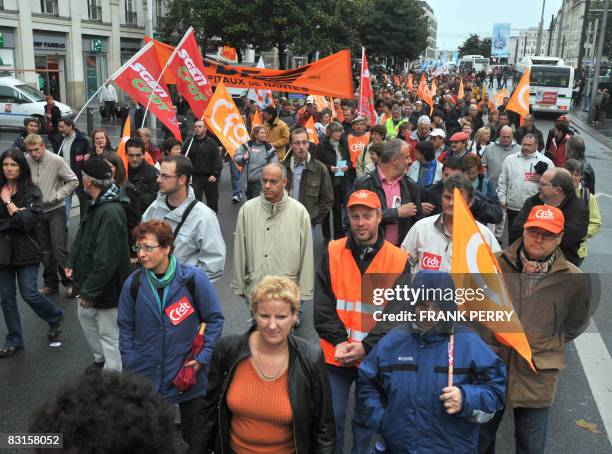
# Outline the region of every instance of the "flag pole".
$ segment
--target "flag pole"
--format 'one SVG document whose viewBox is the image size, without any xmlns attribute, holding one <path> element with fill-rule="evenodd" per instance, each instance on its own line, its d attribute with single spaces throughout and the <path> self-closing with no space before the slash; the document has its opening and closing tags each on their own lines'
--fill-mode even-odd
<svg viewBox="0 0 612 454">
<path fill-rule="evenodd" d="M 143 48 L 112 74 L 97 90 L 86 102 L 78 113 L 73 120 L 76 123 L 77 120 L 91 101 L 101 90 L 104 85 L 112 80 L 124 70 L 133 60 L 139 56 L 150 47 L 148 42 Z"/>
<path fill-rule="evenodd" d="M 452 387 L 453 385 L 454 362 L 454 332 L 450 334 L 448 349 L 448 363 L 449 361 L 448 370 L 448 387 Z"/>
<path fill-rule="evenodd" d="M 158 78 L 155 83 L 155 90 L 159 85 L 159 81 L 160 81 L 169 65 L 173 60 L 177 52 L 180 47 L 184 42 L 191 31 L 193 31 L 193 27 L 190 26 L 184 35 L 181 40 L 175 48 L 173 52 L 164 65 Z M 152 96 L 149 96 L 146 108 L 143 116 L 143 120 L 141 126 L 142 129 L 145 124 L 147 114 L 150 106 Z M 154 43 L 151 40 L 150 43 Z"/>
</svg>

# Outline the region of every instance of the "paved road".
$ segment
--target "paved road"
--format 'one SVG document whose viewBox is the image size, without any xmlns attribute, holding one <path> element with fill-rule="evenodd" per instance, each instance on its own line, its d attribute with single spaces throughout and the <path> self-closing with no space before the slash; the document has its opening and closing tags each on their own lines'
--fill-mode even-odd
<svg viewBox="0 0 612 454">
<path fill-rule="evenodd" d="M 551 412 L 549 427 L 549 453 L 567 453 L 588 452 L 592 454 L 612 452 L 610 437 L 612 433 L 612 386 L 609 379 L 612 368 L 612 311 L 607 300 L 597 308 L 593 319 L 595 325 L 592 330 L 567 347 L 567 369 L 561 375 L 556 401 Z M 78 375 L 92 360 L 76 316 L 76 302 L 57 295 L 54 300 L 66 313 L 65 331 L 62 336 L 62 347 L 50 348 L 46 341 L 46 326 L 22 303 L 21 311 L 25 333 L 26 350 L 0 362 L 0 433 L 27 431 L 30 414 L 60 386 Z M 612 172 L 611 151 L 583 134 L 587 143 L 588 156 L 596 172 L 598 197 L 604 222 L 604 229 L 590 244 L 590 254 L 583 266 L 584 272 L 601 273 L 612 269 L 612 227 Z M 224 276 L 217 286 L 226 319 L 224 334 L 242 332 L 247 326 L 248 312 L 243 302 L 230 292 L 229 285 L 231 271 L 232 235 L 239 206 L 232 203 L 228 168 L 222 174 L 219 220 L 228 251 L 228 259 Z M 506 417 L 499 434 L 499 453 L 513 453 L 513 430 L 511 418 Z M 306 317 L 299 334 L 312 341 L 318 340 L 312 325 L 312 305 L 307 301 Z M 597 425 L 603 434 L 596 434 L 577 428 L 574 421 L 582 418 Z M 15 132 L 1 132 L 0 148 L 12 143 Z M 550 118 L 538 118 L 535 124 L 545 132 L 553 125 Z M 612 279 L 603 275 L 604 295 L 610 295 Z M 322 239 L 318 231 L 315 240 L 315 254 L 320 257 Z M 0 338 L 6 334 L 5 326 L 0 322 Z M 79 218 L 72 218 L 71 235 Z M 113 142 L 117 142 L 118 128 L 114 129 Z"/>
</svg>

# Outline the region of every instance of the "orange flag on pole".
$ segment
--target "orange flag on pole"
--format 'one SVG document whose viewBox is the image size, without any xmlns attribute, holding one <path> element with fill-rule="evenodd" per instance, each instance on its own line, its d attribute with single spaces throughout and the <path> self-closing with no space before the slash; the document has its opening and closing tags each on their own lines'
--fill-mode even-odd
<svg viewBox="0 0 612 454">
<path fill-rule="evenodd" d="M 436 80 L 437 79 L 433 78 L 431 84 L 431 94 L 432 96 L 436 96 L 437 92 L 437 87 Z"/>
<path fill-rule="evenodd" d="M 260 111 L 258 110 L 256 110 L 251 122 L 251 131 L 257 126 L 261 126 L 263 123 Z"/>
<path fill-rule="evenodd" d="M 468 320 L 479 320 L 470 318 L 470 313 L 475 313 L 480 311 L 496 313 L 502 311 L 513 314 L 505 321 L 481 321 L 480 323 L 492 331 L 499 342 L 512 348 L 527 361 L 533 370 L 531 349 L 519 319 L 515 312 L 504 282 L 501 270 L 496 258 L 483 237 L 464 198 L 459 190 L 454 189 L 454 218 L 452 230 L 452 258 L 451 271 L 457 288 L 466 289 L 482 289 L 484 299 L 466 300 L 461 309 L 466 311 Z"/>
<path fill-rule="evenodd" d="M 530 70 L 527 68 L 514 91 L 506 107 L 506 110 L 510 110 L 515 112 L 521 116 L 521 117 L 529 114 L 530 81 Z"/>
<path fill-rule="evenodd" d="M 464 97 L 464 88 L 462 79 L 460 77 L 460 82 L 458 90 L 457 99 L 463 99 Z"/>
<path fill-rule="evenodd" d="M 494 101 L 497 108 L 503 104 L 503 100 L 504 98 L 509 96 L 509 94 L 508 90 L 504 88 L 504 89 L 499 90 L 494 96 Z"/>
<path fill-rule="evenodd" d="M 307 132 L 308 138 L 309 141 L 314 143 L 317 144 L 319 143 L 318 135 L 315 128 L 314 123 L 314 118 L 311 116 L 307 121 L 304 126 Z"/>
<path fill-rule="evenodd" d="M 417 96 L 419 97 L 426 103 L 430 106 L 430 110 L 433 110 L 433 101 L 431 93 L 426 80 L 425 73 L 422 73 L 421 80 L 419 84 L 417 92 Z"/>
<path fill-rule="evenodd" d="M 204 114 L 204 119 L 208 126 L 221 142 L 232 158 L 239 147 L 249 140 L 249 135 L 243 121 L 239 111 L 224 85 L 221 81 L 215 91 L 210 101 Z"/>
</svg>

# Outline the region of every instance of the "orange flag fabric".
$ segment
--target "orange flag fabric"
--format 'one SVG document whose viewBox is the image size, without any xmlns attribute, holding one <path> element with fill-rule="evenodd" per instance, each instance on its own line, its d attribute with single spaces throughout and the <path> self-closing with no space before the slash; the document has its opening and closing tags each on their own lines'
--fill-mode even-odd
<svg viewBox="0 0 612 454">
<path fill-rule="evenodd" d="M 251 122 L 251 131 L 257 126 L 261 126 L 263 123 L 260 111 L 258 110 L 256 110 Z"/>
<path fill-rule="evenodd" d="M 433 78 L 431 84 L 431 95 L 434 96 L 437 94 L 437 87 L 436 80 L 437 79 Z"/>
<path fill-rule="evenodd" d="M 239 111 L 224 85 L 222 81 L 217 87 L 212 97 L 204 114 L 204 120 L 213 133 L 217 136 L 225 148 L 232 158 L 239 147 L 249 140 L 249 135 L 243 121 Z"/>
<path fill-rule="evenodd" d="M 144 40 L 146 44 L 152 40 L 159 63 L 161 68 L 163 68 L 170 57 L 174 50 L 174 47 L 171 46 L 149 37 L 145 36 Z M 176 78 L 175 74 L 171 71 L 165 71 L 162 78 L 167 84 L 176 84 Z"/>
<path fill-rule="evenodd" d="M 452 258 L 451 271 L 457 288 L 468 289 L 483 289 L 484 300 L 474 301 L 466 301 L 461 308 L 468 313 L 483 311 L 487 312 L 514 311 L 513 306 L 507 291 L 499 265 L 496 258 L 483 238 L 468 206 L 460 191 L 455 188 L 454 193 L 454 218 L 452 230 Z M 498 341 L 512 348 L 528 362 L 533 370 L 532 355 L 528 341 L 516 312 L 507 321 L 501 322 L 484 321 L 480 323 L 493 332 Z"/>
<path fill-rule="evenodd" d="M 408 75 L 407 84 L 407 88 L 410 93 L 412 93 L 414 90 L 413 82 L 413 78 L 412 74 L 410 74 Z"/>
<path fill-rule="evenodd" d="M 462 79 L 460 77 L 460 82 L 458 90 L 457 99 L 463 99 L 464 97 L 464 88 Z"/>
<path fill-rule="evenodd" d="M 317 108 L 318 113 L 319 112 L 327 108 L 327 101 L 324 96 L 316 95 L 312 95 L 313 97 L 314 102 Z"/>
<path fill-rule="evenodd" d="M 508 90 L 504 88 L 504 89 L 499 90 L 494 96 L 494 101 L 497 108 L 503 104 L 503 98 L 510 96 Z"/>
<path fill-rule="evenodd" d="M 530 81 L 530 70 L 527 68 L 514 91 L 506 107 L 506 110 L 510 110 L 515 112 L 521 116 L 521 117 L 529 114 Z"/>
<path fill-rule="evenodd" d="M 306 122 L 304 126 L 307 132 L 308 138 L 309 141 L 314 143 L 317 144 L 319 143 L 318 135 L 315 128 L 314 123 L 314 118 L 311 116 Z"/>
<path fill-rule="evenodd" d="M 417 92 L 417 96 L 421 98 L 422 100 L 430 106 L 430 110 L 433 110 L 433 101 L 432 96 L 426 81 L 425 73 L 422 73 L 421 80 L 419 84 Z"/>
</svg>

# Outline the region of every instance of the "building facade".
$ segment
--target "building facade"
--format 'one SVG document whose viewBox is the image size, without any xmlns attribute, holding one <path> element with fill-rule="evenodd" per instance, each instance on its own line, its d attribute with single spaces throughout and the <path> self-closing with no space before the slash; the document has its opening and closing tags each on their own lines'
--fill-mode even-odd
<svg viewBox="0 0 612 454">
<path fill-rule="evenodd" d="M 549 36 L 549 31 L 543 28 L 540 46 L 537 46 L 538 36 L 538 27 L 531 27 L 520 32 L 518 36 L 511 37 L 509 41 L 509 57 L 508 62 L 511 64 L 518 64 L 524 56 L 547 55 L 547 47 Z"/>
<path fill-rule="evenodd" d="M 0 12 L 0 71 L 5 74 L 9 73 L 62 102 L 79 109 L 107 78 L 142 47 L 146 29 L 147 0 L 2 0 Z M 162 12 L 162 0 L 154 0 L 153 16 L 156 23 Z"/>
<path fill-rule="evenodd" d="M 437 20 L 435 16 L 433 8 L 425 1 L 420 0 L 418 3 L 423 9 L 426 16 L 428 20 L 428 29 L 427 46 L 423 53 L 423 60 L 432 60 L 436 58 L 437 32 Z"/>
</svg>

